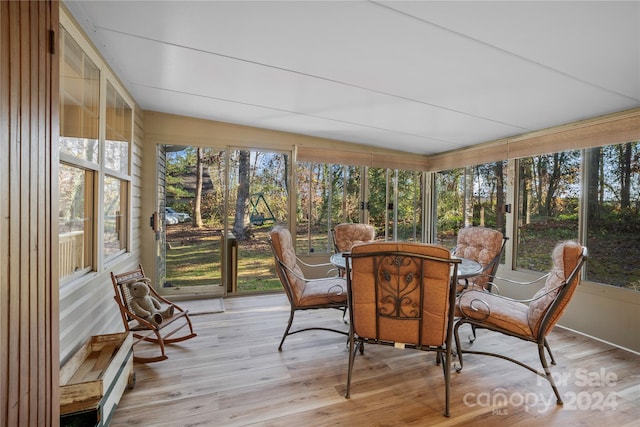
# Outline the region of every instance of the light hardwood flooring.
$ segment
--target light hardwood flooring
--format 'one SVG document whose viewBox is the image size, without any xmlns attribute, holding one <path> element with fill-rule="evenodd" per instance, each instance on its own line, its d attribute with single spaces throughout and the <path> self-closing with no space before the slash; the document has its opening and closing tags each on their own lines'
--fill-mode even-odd
<svg viewBox="0 0 640 427">
<path fill-rule="evenodd" d="M 504 360 L 478 355 L 465 355 L 463 372 L 452 372 L 451 417 L 444 417 L 444 381 L 441 367 L 436 365 L 434 353 L 370 345 L 356 359 L 350 400 L 344 398 L 348 355 L 345 336 L 323 331 L 305 332 L 288 337 L 281 353 L 277 349 L 290 309 L 283 293 L 224 299 L 225 312 L 192 316 L 198 338 L 168 347 L 169 360 L 151 364 L 135 364 L 137 381 L 134 389 L 125 391 L 110 426 L 433 426 L 640 426 L 640 356 L 560 328 L 550 334 L 549 341 L 557 363 L 552 369 L 559 379 L 557 383 L 565 403 L 557 407 L 550 385 L 531 372 Z M 480 331 L 473 347 L 503 351 L 539 366 L 536 345 L 485 331 Z M 347 328 L 342 322 L 340 313 L 334 309 L 296 313 L 293 326 L 321 324 Z"/>
</svg>

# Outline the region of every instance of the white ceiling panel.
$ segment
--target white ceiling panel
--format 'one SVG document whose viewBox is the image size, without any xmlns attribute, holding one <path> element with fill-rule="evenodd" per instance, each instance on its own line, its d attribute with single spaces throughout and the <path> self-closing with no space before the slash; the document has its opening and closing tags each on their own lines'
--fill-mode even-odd
<svg viewBox="0 0 640 427">
<path fill-rule="evenodd" d="M 640 55 L 633 55 L 633 52 L 640 52 L 640 3 L 632 1 L 591 1 L 583 2 L 563 1 L 539 2 L 513 1 L 479 2 L 395 1 L 383 2 L 385 6 L 408 14 L 474 40 L 478 40 L 532 62 L 602 88 L 638 99 L 640 94 Z"/>
<path fill-rule="evenodd" d="M 325 1 L 255 2 L 185 1 L 75 1 L 66 3 L 138 102 L 145 109 L 394 148 L 421 154 L 431 154 L 555 125 L 640 106 L 640 1 L 549 2 Z"/>
</svg>

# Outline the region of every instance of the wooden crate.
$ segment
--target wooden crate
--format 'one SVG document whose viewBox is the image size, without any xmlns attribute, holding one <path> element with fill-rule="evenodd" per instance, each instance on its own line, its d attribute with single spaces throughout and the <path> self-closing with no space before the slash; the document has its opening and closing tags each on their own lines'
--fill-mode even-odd
<svg viewBox="0 0 640 427">
<path fill-rule="evenodd" d="M 62 366 L 60 372 L 60 403 L 61 425 L 74 425 L 74 418 L 84 417 L 83 425 L 87 425 L 87 417 L 91 419 L 95 418 L 95 426 L 108 425 L 113 410 L 119 401 L 126 387 L 133 388 L 135 381 L 135 374 L 133 370 L 133 338 L 128 332 L 93 336 Z"/>
</svg>

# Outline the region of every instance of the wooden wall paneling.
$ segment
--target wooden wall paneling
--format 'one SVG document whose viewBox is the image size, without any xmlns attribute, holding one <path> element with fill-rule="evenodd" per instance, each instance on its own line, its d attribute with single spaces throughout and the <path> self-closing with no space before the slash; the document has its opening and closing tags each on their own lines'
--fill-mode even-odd
<svg viewBox="0 0 640 427">
<path fill-rule="evenodd" d="M 10 129 L 10 105 L 9 101 L 10 85 L 9 72 L 10 62 L 8 53 L 10 49 L 9 39 L 10 31 L 9 3 L 0 1 L 0 193 L 3 201 L 0 205 L 0 349 L 9 349 L 9 296 L 8 281 L 9 241 L 8 237 L 9 231 L 9 203 L 5 202 L 10 191 L 9 182 L 9 139 L 11 134 Z M 9 390 L 9 351 L 2 350 L 0 354 L 0 417 L 0 425 L 8 425 Z"/>
<path fill-rule="evenodd" d="M 10 87 L 8 94 L 10 100 L 9 111 L 9 191 L 8 198 L 9 204 L 9 216 L 8 251 L 11 255 L 8 260 L 8 273 L 9 335 L 8 351 L 9 357 L 7 370 L 8 378 L 7 402 L 8 408 L 7 425 L 17 425 L 20 418 L 20 393 L 23 393 L 20 375 L 20 361 L 21 351 L 19 330 L 21 309 L 19 290 L 16 279 L 20 269 L 19 261 L 20 251 L 20 229 L 15 226 L 15 219 L 20 217 L 19 204 L 20 200 L 19 175 L 19 164 L 20 156 L 18 152 L 20 135 L 19 120 L 21 111 L 19 103 L 20 87 L 20 66 L 19 61 L 10 61 L 9 70 Z M 10 58 L 20 57 L 20 40 L 22 35 L 20 31 L 20 3 L 9 2 L 9 8 L 10 33 L 6 37 L 19 37 L 17 42 L 11 40 L 10 49 Z"/>
<path fill-rule="evenodd" d="M 0 425 L 15 426 L 56 425 L 58 417 L 58 385 L 57 286 L 52 279 L 52 254 L 51 249 L 52 177 L 57 175 L 54 135 L 57 131 L 57 55 L 50 53 L 50 29 L 57 33 L 58 23 L 58 2 L 53 1 L 37 2 L 0 2 L 0 59 L 0 86 L 2 90 L 0 114 L 3 141 L 0 154 L 0 179 L 3 196 L 0 232 L 0 263 L 2 270 L 0 277 L 0 324 L 2 351 L 0 356 L 2 405 L 0 409 Z"/>
</svg>

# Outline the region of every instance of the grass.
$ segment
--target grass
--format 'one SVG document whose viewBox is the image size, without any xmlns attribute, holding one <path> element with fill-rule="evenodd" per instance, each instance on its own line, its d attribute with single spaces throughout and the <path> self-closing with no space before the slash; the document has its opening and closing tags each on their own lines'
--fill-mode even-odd
<svg viewBox="0 0 640 427">
<path fill-rule="evenodd" d="M 188 223 L 169 227 L 166 240 L 171 244 L 171 249 L 167 249 L 166 273 L 168 285 L 175 287 L 206 285 L 217 285 L 221 283 L 221 264 L 220 260 L 221 230 L 212 228 L 194 229 Z M 588 239 L 589 258 L 587 264 L 587 274 L 589 280 L 637 290 L 640 286 L 640 269 L 636 264 L 628 263 L 630 259 L 640 259 L 640 242 L 634 237 L 638 235 L 636 231 L 607 229 L 590 231 Z M 269 226 L 253 228 L 253 237 L 250 241 L 239 242 L 238 253 L 238 292 L 253 292 L 279 290 L 282 288 L 274 270 L 273 257 L 268 242 Z M 559 241 L 578 238 L 577 223 L 573 221 L 556 221 L 540 222 L 521 228 L 519 232 L 519 242 L 518 267 L 543 272 L 550 268 L 550 253 Z M 327 247 L 326 236 L 312 238 L 312 245 L 320 251 Z M 453 248 L 455 244 L 455 236 L 440 236 L 441 244 Z M 307 241 L 298 241 L 298 249 L 307 247 Z"/>
<path fill-rule="evenodd" d="M 172 287 L 182 287 L 208 285 L 217 285 L 222 282 L 221 259 L 221 253 L 222 235 L 219 229 L 205 227 L 201 229 L 191 228 L 190 224 L 181 224 L 169 228 L 167 235 L 166 276 L 168 285 Z M 282 288 L 274 270 L 273 256 L 269 247 L 267 237 L 268 230 L 257 229 L 254 233 L 254 238 L 249 242 L 239 242 L 238 253 L 238 292 L 252 292 L 277 290 Z"/>
</svg>

